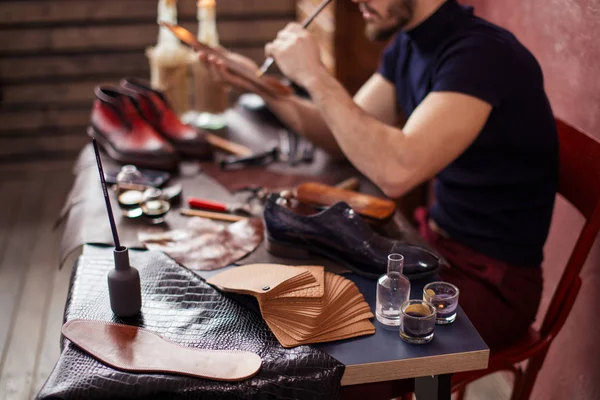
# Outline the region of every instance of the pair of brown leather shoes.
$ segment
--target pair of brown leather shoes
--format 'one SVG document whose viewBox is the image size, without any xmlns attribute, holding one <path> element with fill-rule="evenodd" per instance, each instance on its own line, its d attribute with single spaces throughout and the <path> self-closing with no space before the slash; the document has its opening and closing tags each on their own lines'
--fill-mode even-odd
<svg viewBox="0 0 600 400">
<path fill-rule="evenodd" d="M 181 157 L 203 159 L 211 157 L 212 151 L 210 144 L 206 141 L 204 133 L 200 130 L 182 123 L 170 107 L 164 95 L 151 87 L 147 81 L 127 77 L 120 82 L 120 87 L 112 85 L 100 85 L 95 88 L 96 99 L 91 114 L 91 126 L 88 133 L 94 136 L 109 156 L 118 162 L 145 168 L 172 170 L 176 169 Z"/>
</svg>

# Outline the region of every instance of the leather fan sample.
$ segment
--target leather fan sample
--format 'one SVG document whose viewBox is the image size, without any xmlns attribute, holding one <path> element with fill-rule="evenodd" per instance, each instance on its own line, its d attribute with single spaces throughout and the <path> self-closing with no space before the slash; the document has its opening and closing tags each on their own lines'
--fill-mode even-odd
<svg viewBox="0 0 600 400">
<path fill-rule="evenodd" d="M 257 298 L 263 318 L 282 346 L 287 348 L 312 343 L 327 342 L 375 333 L 375 326 L 368 320 L 374 316 L 362 295 L 353 282 L 339 275 L 327 272 L 320 266 L 303 266 L 295 267 L 277 264 L 253 264 L 230 269 L 208 279 L 208 283 L 224 291 L 252 295 Z"/>
<path fill-rule="evenodd" d="M 117 369 L 133 372 L 145 372 L 168 373 L 222 381 L 240 381 L 254 376 L 260 369 L 262 361 L 258 355 L 249 351 L 227 350 L 207 350 L 181 346 L 165 339 L 147 330 L 134 326 L 98 321 L 92 321 L 78 319 L 70 321 L 63 325 L 62 332 L 65 337 L 92 356 Z"/>
<path fill-rule="evenodd" d="M 190 269 L 199 270 L 213 270 L 225 267 L 244 257 L 256 249 L 263 239 L 263 227 L 262 220 L 258 218 L 247 218 L 235 223 L 224 225 L 208 219 L 198 217 L 190 219 L 187 229 L 179 229 L 168 231 L 155 232 L 149 231 L 138 233 L 138 237 L 147 249 L 161 251 L 167 254 L 177 261 Z"/>
</svg>

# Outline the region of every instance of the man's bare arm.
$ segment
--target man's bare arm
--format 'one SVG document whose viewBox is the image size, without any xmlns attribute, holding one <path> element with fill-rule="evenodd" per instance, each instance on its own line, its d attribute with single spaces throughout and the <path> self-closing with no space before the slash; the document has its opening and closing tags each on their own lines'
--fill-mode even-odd
<svg viewBox="0 0 600 400">
<path fill-rule="evenodd" d="M 343 157 L 343 153 L 321 114 L 312 101 L 293 96 L 283 99 L 275 99 L 264 97 L 271 110 L 292 129 L 306 137 L 317 145 L 325 149 L 332 155 Z M 396 104 L 394 86 L 379 74 L 374 74 L 355 95 L 354 100 L 363 111 L 385 124 L 396 125 L 397 119 Z"/>
<path fill-rule="evenodd" d="M 399 197 L 417 185 L 434 176 L 467 149 L 483 128 L 492 110 L 491 105 L 477 98 L 463 94 L 446 92 L 435 92 L 428 95 L 412 114 L 402 129 L 380 122 L 359 107 L 336 80 L 323 72 L 313 76 L 305 81 L 305 86 L 345 155 L 360 171 L 372 180 L 390 197 Z"/>
</svg>

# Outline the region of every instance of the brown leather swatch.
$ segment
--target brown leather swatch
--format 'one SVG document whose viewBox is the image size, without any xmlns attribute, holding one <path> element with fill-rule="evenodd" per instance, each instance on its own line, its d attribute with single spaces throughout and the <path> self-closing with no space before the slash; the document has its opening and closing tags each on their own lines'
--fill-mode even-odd
<svg viewBox="0 0 600 400">
<path fill-rule="evenodd" d="M 76 345 L 94 357 L 108 365 L 117 369 L 133 372 L 146 373 L 169 373 L 222 381 L 240 381 L 251 377 L 259 371 L 262 363 L 261 358 L 256 354 L 248 351 L 228 350 L 208 350 L 186 347 L 167 340 L 147 330 L 133 326 L 99 321 L 92 321 L 76 319 L 70 321 L 63 325 L 62 330 L 63 335 Z"/>
<path fill-rule="evenodd" d="M 248 294 L 259 297 L 271 293 L 271 294 L 297 290 L 296 288 L 306 288 L 317 284 L 316 280 L 313 276 L 307 269 L 300 267 L 293 267 L 277 264 L 252 264 L 246 266 L 229 269 L 208 279 L 207 283 L 215 286 L 224 291 L 237 293 Z"/>
</svg>

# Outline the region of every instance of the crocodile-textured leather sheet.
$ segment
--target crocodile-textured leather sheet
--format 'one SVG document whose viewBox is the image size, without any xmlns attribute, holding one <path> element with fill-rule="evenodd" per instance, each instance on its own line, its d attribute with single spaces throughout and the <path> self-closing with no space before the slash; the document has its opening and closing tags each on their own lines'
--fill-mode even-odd
<svg viewBox="0 0 600 400">
<path fill-rule="evenodd" d="M 345 367 L 332 357 L 310 346 L 302 346 L 291 349 L 282 348 L 259 315 L 211 287 L 191 271 L 181 266 L 162 253 L 130 251 L 131 264 L 140 271 L 143 296 L 142 316 L 125 320 L 113 317 L 109 302 L 106 275 L 112 265 L 112 249 L 86 245 L 72 276 L 70 293 L 65 310 L 65 322 L 76 318 L 124 323 L 143 327 L 181 345 L 207 349 L 235 349 L 255 352 L 261 356 L 263 363 L 261 370 L 255 377 L 242 382 L 228 383 L 164 374 L 136 374 L 119 371 L 102 364 L 63 338 L 61 355 L 52 373 L 38 394 L 39 399 L 59 398 L 64 399 L 117 399 L 122 398 L 171 399 L 335 399 L 340 397 L 340 382 Z"/>
</svg>

